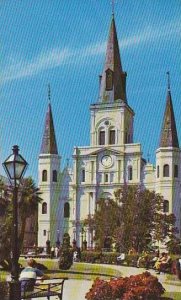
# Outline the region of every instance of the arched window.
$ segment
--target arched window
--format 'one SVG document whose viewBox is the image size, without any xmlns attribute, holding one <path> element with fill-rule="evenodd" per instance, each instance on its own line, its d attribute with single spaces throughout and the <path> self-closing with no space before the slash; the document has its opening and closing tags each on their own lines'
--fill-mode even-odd
<svg viewBox="0 0 181 300">
<path fill-rule="evenodd" d="M 47 181 L 47 170 L 43 170 L 42 173 L 42 181 L 45 182 Z"/>
<path fill-rule="evenodd" d="M 169 177 L 169 165 L 167 164 L 166 163 L 163 167 L 163 177 Z"/>
<path fill-rule="evenodd" d="M 107 69 L 106 72 L 106 90 L 108 90 L 108 91 L 113 89 L 113 71 L 111 69 Z"/>
<path fill-rule="evenodd" d="M 48 203 L 44 202 L 42 204 L 42 214 L 47 214 L 47 204 Z"/>
<path fill-rule="evenodd" d="M 128 180 L 132 180 L 133 178 L 133 171 L 132 166 L 129 166 L 128 169 Z"/>
<path fill-rule="evenodd" d="M 108 173 L 105 173 L 105 183 L 108 183 L 109 179 Z"/>
<path fill-rule="evenodd" d="M 178 165 L 174 165 L 174 177 L 177 178 L 178 176 Z"/>
<path fill-rule="evenodd" d="M 115 130 L 111 129 L 109 132 L 109 144 L 115 144 Z"/>
<path fill-rule="evenodd" d="M 100 130 L 99 135 L 99 145 L 105 145 L 105 131 L 104 130 Z"/>
<path fill-rule="evenodd" d="M 43 236 L 46 236 L 46 230 L 43 230 Z"/>
<path fill-rule="evenodd" d="M 159 178 L 159 166 L 157 166 L 157 178 Z"/>
<path fill-rule="evenodd" d="M 64 218 L 69 218 L 70 216 L 70 206 L 68 202 L 67 201 L 64 205 Z"/>
<path fill-rule="evenodd" d="M 85 182 L 85 169 L 82 169 L 82 175 L 81 173 L 82 179 L 81 177 L 81 182 Z"/>
<path fill-rule="evenodd" d="M 53 170 L 53 182 L 57 182 L 57 171 L 55 170 Z"/>
<path fill-rule="evenodd" d="M 164 213 L 168 213 L 169 211 L 169 201 L 168 200 L 164 200 L 163 207 L 163 211 Z"/>
</svg>

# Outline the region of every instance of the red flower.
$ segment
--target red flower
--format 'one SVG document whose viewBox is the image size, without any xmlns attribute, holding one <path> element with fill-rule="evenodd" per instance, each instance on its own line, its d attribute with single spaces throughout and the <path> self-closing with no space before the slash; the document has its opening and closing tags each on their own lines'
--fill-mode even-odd
<svg viewBox="0 0 181 300">
<path fill-rule="evenodd" d="M 137 275 L 124 278 L 121 277 L 116 279 L 112 279 L 108 282 L 97 278 L 94 282 L 92 287 L 86 295 L 86 300 L 114 300 L 118 299 L 123 300 L 159 300 L 161 295 L 164 293 L 164 287 L 159 283 L 158 278 L 152 275 L 148 272 Z"/>
</svg>

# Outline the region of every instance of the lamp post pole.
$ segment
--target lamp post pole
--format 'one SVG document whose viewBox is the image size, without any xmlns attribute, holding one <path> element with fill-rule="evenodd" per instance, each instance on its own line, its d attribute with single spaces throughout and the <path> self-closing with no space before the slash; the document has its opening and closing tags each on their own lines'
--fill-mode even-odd
<svg viewBox="0 0 181 300">
<path fill-rule="evenodd" d="M 24 159 L 19 153 L 19 146 L 15 145 L 12 150 L 13 150 L 13 154 L 12 154 L 7 158 L 3 164 L 3 166 L 7 174 L 8 178 L 10 181 L 11 185 L 13 185 L 13 217 L 12 224 L 11 247 L 11 261 L 12 265 L 11 272 L 11 278 L 10 285 L 9 300 L 20 300 L 21 298 L 21 291 L 19 279 L 19 266 L 18 262 L 19 258 L 19 250 L 18 227 L 18 187 L 17 183 L 23 178 L 23 175 L 28 165 L 26 161 Z"/>
<path fill-rule="evenodd" d="M 81 248 L 83 251 L 83 240 L 84 228 L 82 226 L 81 231 Z"/>
<path fill-rule="evenodd" d="M 50 230 L 47 230 L 47 235 L 46 248 L 46 253 L 50 255 Z"/>
<path fill-rule="evenodd" d="M 57 230 L 57 237 L 56 246 L 59 247 L 60 247 L 60 243 L 59 230 Z"/>
<path fill-rule="evenodd" d="M 17 201 L 18 189 L 16 183 L 16 178 L 14 181 L 13 201 L 13 219 L 12 238 L 12 270 L 11 277 L 14 282 L 18 281 L 19 275 L 19 270 L 18 259 L 19 253 L 18 229 L 18 205 Z"/>
</svg>

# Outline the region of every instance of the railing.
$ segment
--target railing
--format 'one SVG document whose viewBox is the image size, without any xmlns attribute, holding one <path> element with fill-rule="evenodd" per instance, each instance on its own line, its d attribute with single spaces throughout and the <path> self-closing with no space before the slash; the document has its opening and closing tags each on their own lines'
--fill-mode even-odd
<svg viewBox="0 0 181 300">
<path fill-rule="evenodd" d="M 63 294 L 63 289 L 65 280 L 68 280 L 68 278 L 59 279 L 57 278 L 52 278 L 50 283 L 50 279 L 48 280 L 44 280 L 43 282 L 39 281 L 35 284 L 34 291 L 28 292 L 26 292 L 26 291 L 21 294 L 21 299 L 32 299 L 36 298 L 45 297 L 49 300 L 51 296 L 58 296 L 59 299 L 62 300 Z M 56 282 L 52 282 L 53 279 Z"/>
</svg>

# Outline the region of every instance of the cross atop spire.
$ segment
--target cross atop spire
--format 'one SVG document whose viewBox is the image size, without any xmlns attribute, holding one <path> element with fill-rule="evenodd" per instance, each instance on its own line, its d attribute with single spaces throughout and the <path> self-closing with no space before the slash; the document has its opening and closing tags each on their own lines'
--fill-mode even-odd
<svg viewBox="0 0 181 300">
<path fill-rule="evenodd" d="M 168 91 L 170 91 L 170 72 L 168 70 L 167 73 L 166 72 L 168 79 L 167 83 L 168 81 Z"/>
<path fill-rule="evenodd" d="M 116 0 L 111 0 L 112 4 L 112 14 L 114 17 L 114 8 L 115 4 L 114 1 Z"/>
<path fill-rule="evenodd" d="M 48 85 L 48 102 L 51 103 L 51 91 L 50 82 Z"/>
</svg>

